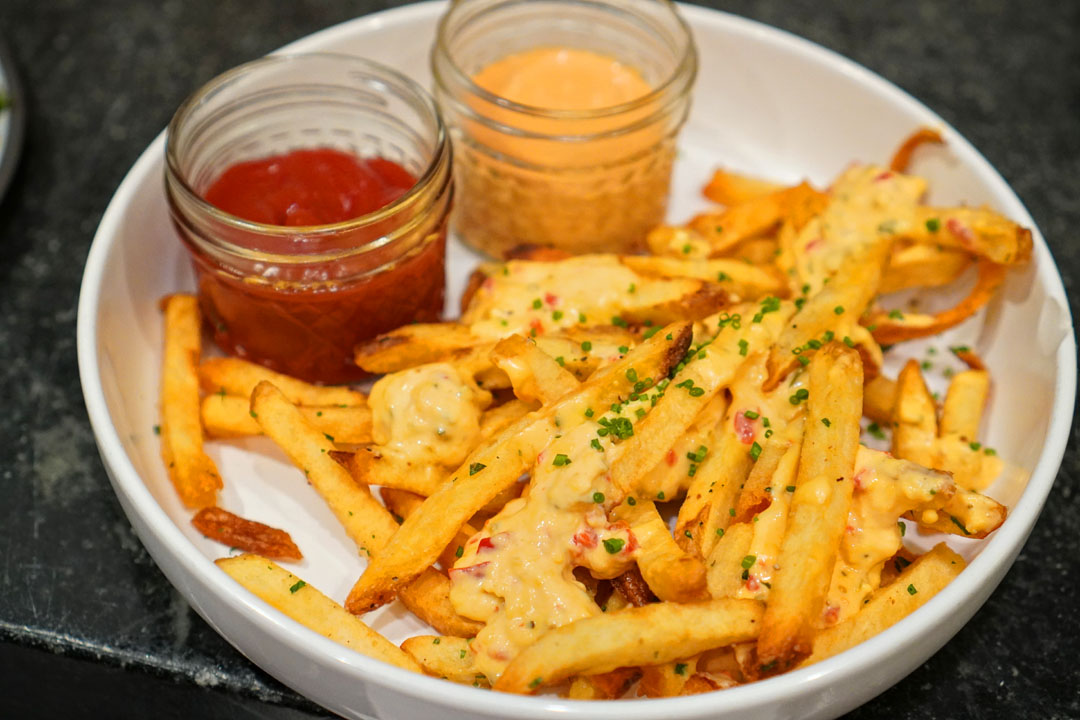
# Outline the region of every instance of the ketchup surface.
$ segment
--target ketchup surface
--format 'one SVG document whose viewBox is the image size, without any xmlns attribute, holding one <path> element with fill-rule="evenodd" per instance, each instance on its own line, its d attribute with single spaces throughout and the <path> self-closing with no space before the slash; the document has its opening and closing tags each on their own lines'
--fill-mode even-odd
<svg viewBox="0 0 1080 720">
<path fill-rule="evenodd" d="M 282 266 L 272 282 L 265 282 L 266 273 L 256 283 L 189 243 L 197 275 L 202 309 L 217 344 L 228 353 L 308 381 L 324 383 L 354 382 L 367 376 L 352 360 L 355 344 L 408 323 L 438 320 L 442 310 L 445 284 L 444 266 L 447 201 L 401 242 L 410 247 L 408 251 L 383 247 L 370 254 L 370 272 L 355 272 L 356 259 L 327 261 L 300 270 Z M 323 148 L 297 151 L 229 166 L 203 194 L 205 201 L 245 220 L 287 227 L 335 224 L 367 214 L 396 201 L 416 183 L 412 175 L 397 163 L 383 158 L 362 159 L 336 150 Z M 405 220 L 391 218 L 377 227 L 334 233 L 322 249 L 363 247 Z M 297 254 L 310 249 L 301 233 L 269 248 L 274 253 Z M 233 236 L 230 240 L 243 245 L 245 238 Z"/>
<path fill-rule="evenodd" d="M 383 158 L 362 158 L 329 148 L 295 150 L 285 154 L 235 164 L 226 169 L 205 192 L 204 199 L 218 208 L 246 220 L 277 226 L 301 226 L 334 224 L 365 215 L 389 204 L 401 197 L 415 184 L 415 178 L 399 164 Z"/>
</svg>

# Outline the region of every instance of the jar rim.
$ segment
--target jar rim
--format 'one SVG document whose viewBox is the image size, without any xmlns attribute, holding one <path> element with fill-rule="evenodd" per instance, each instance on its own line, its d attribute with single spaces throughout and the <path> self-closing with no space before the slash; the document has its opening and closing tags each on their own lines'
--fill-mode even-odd
<svg viewBox="0 0 1080 720">
<path fill-rule="evenodd" d="M 448 135 L 440 112 L 432 96 L 419 84 L 399 71 L 377 62 L 343 53 L 314 52 L 302 53 L 271 54 L 237 66 L 214 77 L 187 97 L 174 114 L 166 129 L 165 154 L 167 180 L 173 181 L 186 200 L 218 222 L 233 229 L 279 238 L 300 235 L 313 238 L 361 229 L 392 218 L 403 209 L 415 204 L 448 163 L 451 150 Z M 407 192 L 392 202 L 369 213 L 340 222 L 319 225 L 287 226 L 262 223 L 245 219 L 221 209 L 205 200 L 191 185 L 182 173 L 175 140 L 183 123 L 198 104 L 210 93 L 248 73 L 268 67 L 319 59 L 347 63 L 380 73 L 404 87 L 430 116 L 435 126 L 435 140 L 430 161 Z M 293 263 L 339 257 L 377 249 L 394 241 L 406 228 L 398 228 L 363 246 L 325 254 L 294 257 Z M 215 244 L 238 255 L 254 254 L 264 258 L 267 254 L 217 239 Z"/>
<path fill-rule="evenodd" d="M 467 92 L 477 96 L 487 102 L 522 115 L 551 120 L 598 120 L 621 115 L 651 105 L 674 89 L 678 91 L 678 83 L 683 77 L 685 86 L 689 87 L 696 77 L 698 56 L 691 29 L 678 11 L 673 0 L 655 0 L 668 9 L 685 42 L 678 63 L 670 74 L 647 94 L 621 104 L 586 110 L 550 109 L 511 101 L 480 86 L 454 61 L 447 44 L 448 22 L 455 9 L 462 6 L 458 0 L 452 0 L 450 7 L 441 17 L 438 24 L 432 54 L 432 70 L 436 82 L 445 86 L 444 78 L 435 59 L 440 54 L 448 60 L 448 65 L 455 81 L 465 86 Z"/>
</svg>

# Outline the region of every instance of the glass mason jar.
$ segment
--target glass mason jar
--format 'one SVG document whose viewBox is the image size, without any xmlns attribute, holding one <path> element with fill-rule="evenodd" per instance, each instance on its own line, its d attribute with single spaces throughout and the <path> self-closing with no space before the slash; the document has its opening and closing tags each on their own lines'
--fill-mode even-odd
<svg viewBox="0 0 1080 720">
<path fill-rule="evenodd" d="M 668 0 L 455 0 L 440 22 L 432 59 L 436 96 L 455 143 L 455 179 L 458 195 L 454 227 L 465 242 L 497 258 L 521 244 L 552 246 L 572 252 L 634 252 L 643 248 L 646 233 L 664 219 L 676 147 L 675 139 L 688 114 L 698 59 L 689 29 Z M 504 57 L 540 48 L 571 48 L 600 54 L 637 71 L 652 89 L 648 94 L 616 106 L 581 110 L 549 109 L 519 104 L 481 88 L 473 79 L 479 71 Z"/>
<path fill-rule="evenodd" d="M 453 194 L 450 145 L 434 101 L 420 86 L 393 70 L 359 58 L 330 54 L 272 56 L 242 65 L 209 82 L 186 100 L 173 117 L 167 132 L 165 184 L 172 220 L 194 261 L 202 310 L 218 345 L 227 352 L 313 382 L 338 383 L 359 380 L 365 376 L 352 360 L 356 343 L 410 322 L 438 320 L 443 309 L 446 225 Z M 337 150 L 361 158 L 383 158 L 397 163 L 415 177 L 415 185 L 396 201 L 360 217 L 328 225 L 291 227 L 254 223 L 222 211 L 202 198 L 222 172 L 238 163 L 316 148 Z"/>
</svg>

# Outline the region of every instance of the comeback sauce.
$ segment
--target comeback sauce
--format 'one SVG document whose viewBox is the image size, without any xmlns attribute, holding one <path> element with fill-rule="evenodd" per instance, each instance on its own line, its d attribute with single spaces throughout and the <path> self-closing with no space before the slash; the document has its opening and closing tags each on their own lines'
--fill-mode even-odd
<svg viewBox="0 0 1080 720">
<path fill-rule="evenodd" d="M 388 246 L 362 256 L 355 253 L 403 223 L 401 219 L 325 232 L 325 226 L 343 223 L 387 207 L 404 196 L 417 181 L 409 171 L 387 158 L 362 158 L 330 148 L 295 150 L 284 154 L 238 163 L 226 168 L 202 194 L 207 202 L 241 219 L 265 225 L 298 228 L 297 233 L 257 234 L 258 252 L 266 256 L 254 265 L 258 275 L 240 274 L 210 255 L 192 247 L 203 310 L 218 345 L 230 354 L 258 362 L 274 370 L 315 382 L 340 383 L 361 380 L 365 375 L 352 360 L 356 343 L 410 322 L 437 320 L 442 310 L 444 287 L 445 218 L 418 225 L 423 236 L 403 240 L 416 246 L 408 252 Z M 238 247 L 255 249 L 251 240 L 239 232 L 227 238 Z M 272 255 L 296 257 L 298 263 L 275 261 Z M 326 259 L 308 260 L 313 253 Z"/>
</svg>

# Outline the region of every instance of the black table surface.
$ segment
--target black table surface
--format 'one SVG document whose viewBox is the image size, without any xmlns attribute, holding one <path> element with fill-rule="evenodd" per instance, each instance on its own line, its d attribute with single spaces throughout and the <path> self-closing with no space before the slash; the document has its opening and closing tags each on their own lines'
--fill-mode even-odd
<svg viewBox="0 0 1080 720">
<path fill-rule="evenodd" d="M 403 3 L 362 0 L 276 2 L 272 0 L 96 0 L 4 0 L 0 5 L 0 31 L 9 39 L 25 82 L 30 112 L 25 152 L 11 191 L 0 203 L 0 619 L 0 717 L 326 717 L 326 713 L 254 667 L 203 622 L 164 578 L 138 541 L 113 494 L 96 451 L 81 395 L 75 355 L 75 307 L 85 257 L 102 212 L 125 173 L 187 94 L 217 73 L 333 23 Z M 1023 199 L 1050 244 L 1070 294 L 1080 274 L 1080 252 L 1074 238 L 1080 225 L 1080 3 L 1056 0 L 951 2 L 871 0 L 730 2 L 702 3 L 778 26 L 832 48 L 883 75 L 935 109 L 981 150 Z M 1080 717 L 1080 665 L 1074 659 L 1080 640 L 1080 505 L 1076 485 L 1080 461 L 1073 441 L 1044 511 L 1018 560 L 989 601 L 954 639 L 908 678 L 850 715 L 855 718 Z"/>
</svg>

